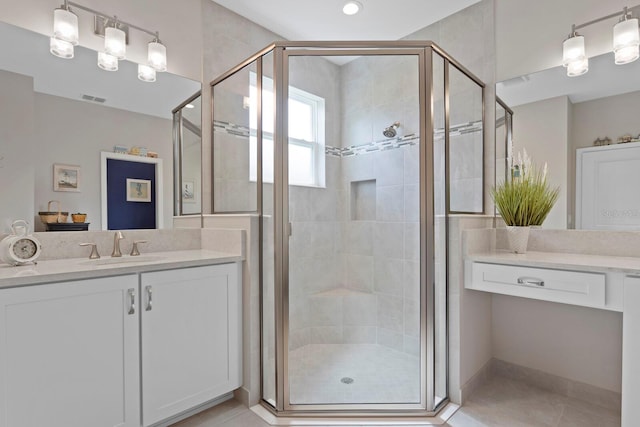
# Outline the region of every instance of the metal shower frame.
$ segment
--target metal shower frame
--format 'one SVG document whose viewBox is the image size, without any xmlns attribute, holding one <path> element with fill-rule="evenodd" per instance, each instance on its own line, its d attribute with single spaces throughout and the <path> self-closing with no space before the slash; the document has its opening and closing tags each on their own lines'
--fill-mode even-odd
<svg viewBox="0 0 640 427">
<path fill-rule="evenodd" d="M 303 42 L 283 41 L 273 43 L 249 57 L 211 82 L 211 125 L 212 147 L 215 139 L 213 122 L 215 115 L 214 102 L 215 86 L 255 62 L 257 93 L 257 210 L 248 212 L 216 212 L 215 191 L 212 191 L 212 214 L 254 213 L 259 215 L 260 257 L 260 378 L 261 404 L 277 416 L 326 417 L 417 417 L 434 415 L 449 402 L 446 396 L 436 403 L 435 388 L 435 258 L 434 160 L 433 55 L 442 56 L 444 70 L 445 153 L 449 153 L 449 70 L 452 65 L 482 89 L 483 159 L 485 138 L 485 84 L 450 55 L 431 41 L 331 41 Z M 419 75 L 420 133 L 419 135 L 420 196 L 420 402 L 396 404 L 290 404 L 288 361 L 289 321 L 289 239 L 291 230 L 289 219 L 288 150 L 285 149 L 288 139 L 287 119 L 288 115 L 289 58 L 297 56 L 364 56 L 369 55 L 414 55 L 418 57 Z M 276 406 L 264 400 L 263 343 L 263 261 L 262 98 L 263 56 L 273 53 L 273 91 L 275 96 L 274 153 L 274 210 L 275 318 Z M 480 212 L 452 212 L 449 207 L 450 172 L 449 155 L 445 154 L 446 215 L 453 213 L 484 214 Z M 448 311 L 447 307 L 446 332 L 448 343 Z M 448 268 L 448 257 L 445 253 L 445 268 Z M 448 353 L 447 349 L 447 380 L 448 384 Z M 212 189 L 215 174 L 212 169 Z M 211 166 L 215 164 L 212 151 Z M 448 236 L 448 227 L 445 220 L 445 228 Z M 483 207 L 485 194 L 483 189 Z"/>
</svg>

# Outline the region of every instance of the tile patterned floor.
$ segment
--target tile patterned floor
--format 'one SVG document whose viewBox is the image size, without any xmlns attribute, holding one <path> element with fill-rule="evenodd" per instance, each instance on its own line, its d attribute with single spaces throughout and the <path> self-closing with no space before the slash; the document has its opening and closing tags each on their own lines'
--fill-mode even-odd
<svg viewBox="0 0 640 427">
<path fill-rule="evenodd" d="M 619 413 L 589 405 L 579 400 L 544 391 L 523 383 L 500 377 L 495 377 L 473 394 L 465 405 L 457 411 L 444 427 L 616 427 L 620 425 L 620 417 Z M 269 425 L 248 409 L 236 401 L 232 400 L 174 425 L 174 427 L 268 427 Z"/>
<path fill-rule="evenodd" d="M 298 404 L 347 403 L 390 403 L 419 402 L 420 394 L 419 374 L 420 370 L 419 358 L 377 344 L 313 344 L 302 347 L 291 352 L 289 358 L 291 393 L 291 401 Z M 344 377 L 353 379 L 353 383 L 347 384 L 340 381 Z"/>
</svg>

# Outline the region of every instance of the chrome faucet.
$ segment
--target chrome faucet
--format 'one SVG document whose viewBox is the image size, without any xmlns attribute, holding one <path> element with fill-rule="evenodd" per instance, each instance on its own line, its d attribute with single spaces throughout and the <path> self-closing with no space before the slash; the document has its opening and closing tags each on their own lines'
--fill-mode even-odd
<svg viewBox="0 0 640 427">
<path fill-rule="evenodd" d="M 115 232 L 114 241 L 114 246 L 113 251 L 111 255 L 113 257 L 121 257 L 122 255 L 120 248 L 120 240 L 124 238 L 124 237 L 121 231 L 117 231 Z"/>
</svg>

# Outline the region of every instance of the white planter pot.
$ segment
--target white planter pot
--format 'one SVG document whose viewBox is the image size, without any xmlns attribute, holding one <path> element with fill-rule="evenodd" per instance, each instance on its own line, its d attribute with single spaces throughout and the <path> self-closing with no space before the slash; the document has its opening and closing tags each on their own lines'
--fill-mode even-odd
<svg viewBox="0 0 640 427">
<path fill-rule="evenodd" d="M 506 227 L 509 246 L 509 249 L 513 252 L 520 254 L 526 253 L 528 241 L 530 230 L 530 226 L 508 226 Z"/>
</svg>

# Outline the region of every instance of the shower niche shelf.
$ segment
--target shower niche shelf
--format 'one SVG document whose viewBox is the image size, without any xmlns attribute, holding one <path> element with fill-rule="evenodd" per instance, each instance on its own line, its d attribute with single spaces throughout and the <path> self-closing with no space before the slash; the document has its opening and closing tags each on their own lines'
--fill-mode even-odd
<svg viewBox="0 0 640 427">
<path fill-rule="evenodd" d="M 370 179 L 372 180 L 351 181 L 350 204 L 351 220 L 358 221 L 371 221 L 376 220 L 376 179 Z"/>
<path fill-rule="evenodd" d="M 341 287 L 334 288 L 318 292 L 311 295 L 311 296 L 324 297 L 328 297 L 333 296 L 331 297 L 353 296 L 366 295 L 370 295 L 373 293 L 370 291 L 359 290 Z"/>
</svg>

